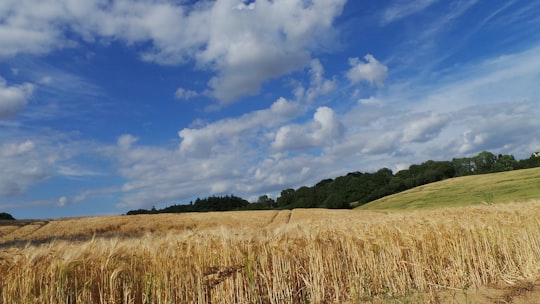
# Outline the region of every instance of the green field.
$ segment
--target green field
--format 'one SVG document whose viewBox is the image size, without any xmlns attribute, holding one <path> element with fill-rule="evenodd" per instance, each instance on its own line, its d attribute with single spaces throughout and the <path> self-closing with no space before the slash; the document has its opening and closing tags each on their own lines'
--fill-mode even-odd
<svg viewBox="0 0 540 304">
<path fill-rule="evenodd" d="M 540 168 L 529 169 L 490 174 L 468 176 L 449 179 L 442 181 L 417 187 L 412 189 L 376 200 L 362 206 L 357 209 L 374 210 L 390 210 L 394 209 L 405 210 L 413 210 L 425 208 L 432 208 L 462 206 L 478 204 L 487 204 L 511 202 L 516 202 L 540 199 Z"/>
</svg>

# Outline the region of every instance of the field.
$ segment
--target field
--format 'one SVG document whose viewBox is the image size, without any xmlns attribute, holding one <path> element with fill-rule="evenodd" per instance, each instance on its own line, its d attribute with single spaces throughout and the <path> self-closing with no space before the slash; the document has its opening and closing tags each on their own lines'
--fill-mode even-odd
<svg viewBox="0 0 540 304">
<path fill-rule="evenodd" d="M 448 179 L 443 181 L 414 188 L 404 192 L 382 198 L 362 206 L 360 208 L 366 210 L 411 210 L 431 208 L 465 206 L 477 204 L 489 204 L 514 201 L 520 202 L 540 198 L 540 168 L 532 168 L 534 169 L 519 170 L 500 173 L 468 176 L 458 178 Z"/>
<path fill-rule="evenodd" d="M 540 254 L 540 201 L 404 212 L 304 209 L 276 211 L 256 211 L 102 217 L 6 223 L 0 225 L 0 302 L 5 303 L 532 303 L 539 296 Z"/>
</svg>

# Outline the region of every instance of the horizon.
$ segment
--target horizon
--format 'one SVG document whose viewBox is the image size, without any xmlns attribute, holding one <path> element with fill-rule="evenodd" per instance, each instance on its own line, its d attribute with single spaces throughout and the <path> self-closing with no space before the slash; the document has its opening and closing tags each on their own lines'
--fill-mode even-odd
<svg viewBox="0 0 540 304">
<path fill-rule="evenodd" d="M 475 155 L 482 151 L 512 155 L 521 160 L 540 150 L 540 88 L 540 3 L 424 0 L 352 1 L 341 0 L 285 1 L 249 0 L 188 1 L 156 0 L 79 1 L 21 0 L 0 5 L 0 100 L 0 210 L 20 219 L 53 218 L 122 214 L 130 210 L 165 206 L 171 202 L 188 202 L 194 198 L 234 194 L 253 202 L 260 194 L 276 198 L 282 190 L 307 185 L 355 171 L 369 172 L 386 167 L 394 172 L 428 160 L 438 161 Z"/>
</svg>

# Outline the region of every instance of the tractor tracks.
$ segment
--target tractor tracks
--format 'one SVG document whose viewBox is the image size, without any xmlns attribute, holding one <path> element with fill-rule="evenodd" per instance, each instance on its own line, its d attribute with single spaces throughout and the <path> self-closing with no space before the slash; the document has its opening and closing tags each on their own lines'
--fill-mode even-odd
<svg viewBox="0 0 540 304">
<path fill-rule="evenodd" d="M 292 211 L 290 210 L 281 210 L 277 212 L 276 213 L 271 220 L 269 224 L 269 226 L 275 226 L 285 224 L 289 224 L 292 216 Z"/>
</svg>

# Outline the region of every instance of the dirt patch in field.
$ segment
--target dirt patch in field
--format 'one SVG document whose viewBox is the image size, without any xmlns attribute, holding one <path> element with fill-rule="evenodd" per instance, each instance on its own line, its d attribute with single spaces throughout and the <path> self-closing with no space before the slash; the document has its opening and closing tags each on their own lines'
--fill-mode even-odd
<svg viewBox="0 0 540 304">
<path fill-rule="evenodd" d="M 512 284 L 502 284 L 486 287 L 481 287 L 477 289 L 464 290 L 462 291 L 455 290 L 438 293 L 434 303 L 477 303 L 481 304 L 485 303 L 504 304 L 533 304 L 540 303 L 540 280 L 534 281 L 524 281 Z"/>
<path fill-rule="evenodd" d="M 430 292 L 410 294 L 406 296 L 390 297 L 378 297 L 371 299 L 363 299 L 358 303 L 383 304 L 395 304 L 412 303 L 435 304 L 540 304 L 540 280 L 535 281 L 524 281 L 512 284 L 502 284 L 485 287 L 481 287 L 474 289 L 463 289 L 463 290 L 451 288 L 442 290 L 435 290 Z"/>
</svg>

